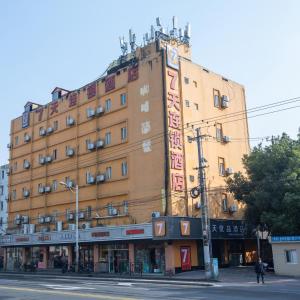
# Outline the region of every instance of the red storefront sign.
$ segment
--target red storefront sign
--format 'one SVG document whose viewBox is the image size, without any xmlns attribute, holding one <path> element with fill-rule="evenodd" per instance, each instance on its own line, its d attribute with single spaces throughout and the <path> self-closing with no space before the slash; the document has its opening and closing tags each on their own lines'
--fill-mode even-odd
<svg viewBox="0 0 300 300">
<path fill-rule="evenodd" d="M 107 77 L 105 80 L 105 92 L 108 92 L 114 89 L 115 89 L 115 76 L 113 75 L 114 76 Z"/>
<path fill-rule="evenodd" d="M 94 232 L 90 235 L 93 237 L 97 237 L 95 238 L 100 237 L 109 237 L 110 236 L 110 232 Z"/>
<path fill-rule="evenodd" d="M 130 230 L 126 230 L 126 235 L 133 235 L 140 234 L 144 234 L 144 229 L 132 229 Z"/>
<path fill-rule="evenodd" d="M 185 246 L 180 248 L 181 264 L 182 271 L 192 270 L 191 269 L 191 247 L 187 246 Z"/>
</svg>

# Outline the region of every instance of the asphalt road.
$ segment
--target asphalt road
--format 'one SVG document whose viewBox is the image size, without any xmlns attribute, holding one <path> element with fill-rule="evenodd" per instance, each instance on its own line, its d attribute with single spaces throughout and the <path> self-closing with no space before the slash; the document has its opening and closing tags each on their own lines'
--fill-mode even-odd
<svg viewBox="0 0 300 300">
<path fill-rule="evenodd" d="M 215 283 L 210 286 L 203 286 L 196 282 L 158 282 L 152 281 L 142 282 L 138 280 L 133 281 L 125 280 L 120 281 L 116 280 L 106 280 L 94 278 L 70 278 L 58 276 L 18 275 L 0 274 L 0 300 L 12 300 L 16 299 L 21 300 L 49 300 L 98 299 L 113 300 L 166 299 L 179 300 L 177 299 L 230 300 L 241 300 L 245 299 L 250 300 L 264 299 L 281 300 L 300 300 L 300 279 L 283 279 L 270 281 L 263 285 L 258 285 L 254 282 L 234 283 Z"/>
</svg>

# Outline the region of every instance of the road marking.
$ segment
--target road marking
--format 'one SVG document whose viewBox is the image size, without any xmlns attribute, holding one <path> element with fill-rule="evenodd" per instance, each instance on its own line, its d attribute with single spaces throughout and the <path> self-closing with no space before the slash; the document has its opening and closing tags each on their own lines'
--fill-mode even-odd
<svg viewBox="0 0 300 300">
<path fill-rule="evenodd" d="M 86 289 L 93 290 L 96 288 L 88 287 L 82 287 L 76 286 L 60 285 L 56 285 L 52 284 L 54 285 L 48 284 L 40 284 L 41 286 L 45 286 L 45 287 L 57 290 L 79 290 Z"/>
<path fill-rule="evenodd" d="M 0 285 L 0 289 L 7 290 L 11 290 L 23 292 L 34 292 L 46 294 L 50 294 L 68 296 L 80 297 L 84 299 L 88 298 L 95 299 L 102 299 L 121 300 L 139 300 L 136 298 L 120 297 L 116 296 L 104 295 L 100 295 L 83 293 L 79 293 L 62 291 L 45 290 L 29 288 L 7 287 L 1 286 Z"/>
</svg>

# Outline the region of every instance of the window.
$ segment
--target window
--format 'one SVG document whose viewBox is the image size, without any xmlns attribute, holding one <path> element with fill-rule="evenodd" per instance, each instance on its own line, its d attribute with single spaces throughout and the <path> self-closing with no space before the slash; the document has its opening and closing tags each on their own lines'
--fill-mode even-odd
<svg viewBox="0 0 300 300">
<path fill-rule="evenodd" d="M 219 142 L 221 142 L 223 137 L 222 126 L 222 124 L 218 123 L 216 125 L 216 140 Z"/>
<path fill-rule="evenodd" d="M 126 105 L 126 93 L 123 93 L 120 95 L 121 105 L 122 106 Z"/>
<path fill-rule="evenodd" d="M 107 99 L 105 102 L 105 111 L 107 112 L 111 111 L 111 99 Z"/>
<path fill-rule="evenodd" d="M 54 149 L 53 152 L 53 156 L 52 154 L 53 160 L 55 160 L 57 159 L 57 149 Z"/>
<path fill-rule="evenodd" d="M 4 191 L 4 188 L 2 184 L 0 187 L 0 195 L 3 195 Z"/>
<path fill-rule="evenodd" d="M 222 194 L 222 206 L 223 212 L 227 212 L 228 210 L 228 201 L 227 196 L 226 194 Z"/>
<path fill-rule="evenodd" d="M 112 175 L 112 168 L 111 167 L 107 167 L 106 170 L 106 179 L 111 179 Z"/>
<path fill-rule="evenodd" d="M 184 77 L 184 82 L 185 84 L 189 84 L 189 78 L 188 77 Z"/>
<path fill-rule="evenodd" d="M 127 176 L 128 172 L 128 169 L 127 162 L 122 162 L 121 170 L 122 168 L 121 172 L 122 170 L 122 176 Z"/>
<path fill-rule="evenodd" d="M 56 191 L 58 186 L 57 180 L 53 180 L 52 183 L 52 189 L 50 190 L 55 191 Z"/>
<path fill-rule="evenodd" d="M 194 103 L 196 111 L 197 110 L 199 110 L 199 107 L 197 103 Z"/>
<path fill-rule="evenodd" d="M 19 139 L 19 137 L 17 136 L 15 136 L 15 145 L 18 145 Z"/>
<path fill-rule="evenodd" d="M 108 131 L 105 135 L 105 145 L 107 145 L 111 144 L 111 133 L 109 132 Z"/>
<path fill-rule="evenodd" d="M 220 106 L 220 92 L 218 90 L 214 89 L 213 92 L 214 106 L 219 108 Z"/>
<path fill-rule="evenodd" d="M 185 100 L 185 105 L 186 107 L 190 107 L 190 104 L 189 100 Z"/>
<path fill-rule="evenodd" d="M 190 175 L 189 178 L 190 182 L 194 182 L 195 178 L 194 175 Z"/>
<path fill-rule="evenodd" d="M 193 81 L 194 87 L 197 87 L 197 81 Z"/>
<path fill-rule="evenodd" d="M 297 251 L 294 249 L 290 250 L 285 250 L 286 262 L 292 264 L 298 264 L 298 262 Z"/>
<path fill-rule="evenodd" d="M 221 176 L 225 176 L 225 162 L 224 158 L 219 157 L 218 159 L 219 175 Z"/>
<path fill-rule="evenodd" d="M 14 171 L 17 171 L 17 162 L 14 162 Z"/>
<path fill-rule="evenodd" d="M 123 141 L 127 139 L 127 129 L 128 128 L 124 127 L 122 128 L 121 129 L 121 140 Z"/>
<path fill-rule="evenodd" d="M 56 130 L 58 129 L 58 121 L 56 121 L 58 120 L 54 121 L 53 129 Z"/>
<path fill-rule="evenodd" d="M 13 191 L 12 189 L 12 200 L 16 200 L 16 196 L 17 196 L 15 188 Z"/>
</svg>

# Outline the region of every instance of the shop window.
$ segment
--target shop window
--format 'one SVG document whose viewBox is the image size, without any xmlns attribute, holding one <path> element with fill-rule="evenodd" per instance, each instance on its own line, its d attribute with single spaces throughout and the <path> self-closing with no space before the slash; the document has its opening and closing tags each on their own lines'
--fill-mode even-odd
<svg viewBox="0 0 300 300">
<path fill-rule="evenodd" d="M 112 107 L 111 100 L 112 99 L 107 99 L 105 102 L 105 111 L 107 112 L 111 111 L 111 105 Z"/>
<path fill-rule="evenodd" d="M 121 106 L 125 106 L 127 101 L 126 93 L 122 93 L 120 96 L 120 98 Z"/>
<path fill-rule="evenodd" d="M 216 126 L 216 140 L 219 142 L 223 141 L 222 140 L 223 135 L 222 128 L 222 124 L 218 123 L 214 126 Z"/>
<path fill-rule="evenodd" d="M 220 157 L 219 156 L 218 161 L 219 175 L 221 176 L 225 176 L 225 159 Z"/>
<path fill-rule="evenodd" d="M 220 100 L 221 102 L 220 91 L 215 89 L 214 88 L 213 93 L 214 106 L 218 108 L 220 107 Z"/>
<path fill-rule="evenodd" d="M 298 262 L 297 251 L 294 249 L 290 249 L 292 250 L 285 250 L 286 262 L 292 264 L 297 264 Z"/>
</svg>

